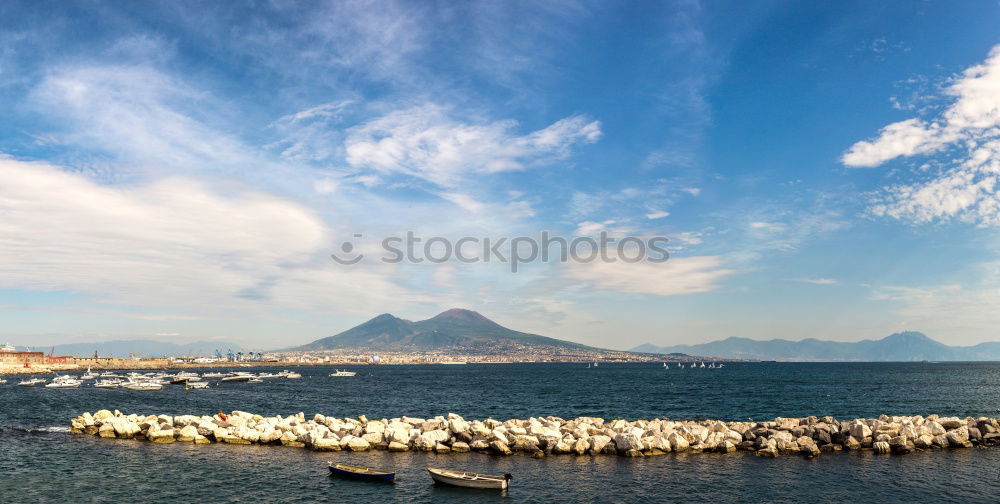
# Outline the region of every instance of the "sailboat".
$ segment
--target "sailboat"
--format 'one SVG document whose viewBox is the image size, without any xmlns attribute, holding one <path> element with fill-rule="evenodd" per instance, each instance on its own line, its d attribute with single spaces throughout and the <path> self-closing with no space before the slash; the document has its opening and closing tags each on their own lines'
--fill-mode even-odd
<svg viewBox="0 0 1000 504">
<path fill-rule="evenodd" d="M 663 364 L 663 368 L 665 369 L 669 369 L 669 368 L 668 364 L 664 362 Z"/>
<path fill-rule="evenodd" d="M 701 361 L 700 368 L 704 368 L 706 367 L 703 361 L 702 363 Z"/>
</svg>

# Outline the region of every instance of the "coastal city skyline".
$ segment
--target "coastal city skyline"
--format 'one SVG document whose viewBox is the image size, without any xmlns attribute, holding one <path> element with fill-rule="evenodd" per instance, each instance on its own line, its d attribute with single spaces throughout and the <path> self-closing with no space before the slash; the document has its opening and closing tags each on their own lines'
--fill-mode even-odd
<svg viewBox="0 0 1000 504">
<path fill-rule="evenodd" d="M 417 321 L 454 306 L 477 311 L 509 328 L 607 349 L 704 343 L 727 338 L 857 341 L 913 330 L 959 347 L 995 340 L 1000 316 L 1000 185 L 996 176 L 1000 160 L 1000 6 L 980 2 L 814 5 L 781 2 L 725 3 L 679 1 L 623 5 L 594 3 L 425 5 L 334 1 L 308 12 L 294 5 L 52 4 L 50 10 L 15 2 L 0 7 L 0 277 L 0 342 L 33 347 L 124 339 L 235 341 L 247 348 L 271 349 L 330 336 L 385 312 Z M 383 239 L 407 234 L 447 239 L 536 237 L 545 232 L 562 237 L 667 238 L 667 262 L 530 261 L 513 272 L 508 263 L 459 261 L 342 264 L 332 258 L 347 251 L 375 255 Z"/>
</svg>

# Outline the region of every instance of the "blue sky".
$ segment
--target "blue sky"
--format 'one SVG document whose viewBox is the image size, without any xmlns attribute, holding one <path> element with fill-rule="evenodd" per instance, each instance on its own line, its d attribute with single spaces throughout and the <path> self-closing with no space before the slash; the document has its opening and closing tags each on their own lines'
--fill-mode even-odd
<svg viewBox="0 0 1000 504">
<path fill-rule="evenodd" d="M 474 309 L 510 327 L 605 347 L 701 342 L 726 337 L 856 340 L 916 329 L 949 344 L 972 344 L 1000 337 L 1000 6 L 995 2 L 597 2 L 271 2 L 244 3 L 6 2 L 0 7 L 0 297 L 0 338 L 22 346 L 126 338 L 225 339 L 264 349 L 325 337 L 385 311 L 417 320 L 455 306 Z M 425 236 L 535 236 L 546 230 L 562 236 L 668 236 L 672 255 L 666 263 L 531 264 L 515 274 L 500 264 L 336 264 L 328 256 L 347 240 L 373 255 L 381 238 L 410 230 Z"/>
</svg>

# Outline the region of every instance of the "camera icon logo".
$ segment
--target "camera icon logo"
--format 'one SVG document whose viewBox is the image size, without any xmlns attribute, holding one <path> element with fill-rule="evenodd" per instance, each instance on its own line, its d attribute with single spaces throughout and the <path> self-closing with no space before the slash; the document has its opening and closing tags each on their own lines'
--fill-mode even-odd
<svg viewBox="0 0 1000 504">
<path fill-rule="evenodd" d="M 348 266 L 356 264 L 362 260 L 365 254 L 360 253 L 355 253 L 355 245 L 354 240 L 342 242 L 340 249 L 341 253 L 334 252 L 330 257 L 339 264 Z M 362 238 L 363 234 L 354 234 L 352 238 L 357 239 Z"/>
</svg>

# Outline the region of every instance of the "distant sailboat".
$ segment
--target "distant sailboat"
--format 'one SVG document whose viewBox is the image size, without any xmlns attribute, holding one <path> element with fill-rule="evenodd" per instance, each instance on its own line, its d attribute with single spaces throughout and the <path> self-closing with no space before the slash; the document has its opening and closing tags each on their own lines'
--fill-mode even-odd
<svg viewBox="0 0 1000 504">
<path fill-rule="evenodd" d="M 703 361 L 702 363 L 701 361 L 700 368 L 704 368 L 706 367 Z"/>
<path fill-rule="evenodd" d="M 594 362 L 593 365 L 593 367 L 596 367 L 594 368 L 598 367 L 598 363 L 596 362 Z"/>
<path fill-rule="evenodd" d="M 665 369 L 669 369 L 669 368 L 668 364 L 664 362 L 663 364 L 663 368 Z"/>
</svg>

